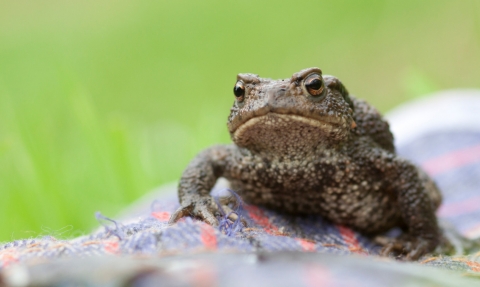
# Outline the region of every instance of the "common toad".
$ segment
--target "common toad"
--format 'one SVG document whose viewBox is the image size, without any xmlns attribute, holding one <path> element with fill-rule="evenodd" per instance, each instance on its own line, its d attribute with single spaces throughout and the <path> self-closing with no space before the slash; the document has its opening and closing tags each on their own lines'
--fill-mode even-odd
<svg viewBox="0 0 480 287">
<path fill-rule="evenodd" d="M 397 238 L 377 240 L 383 244 L 382 255 L 392 254 L 412 260 L 434 250 L 439 243 L 440 233 L 435 213 L 441 201 L 441 195 L 433 181 L 422 171 L 410 162 L 396 155 L 389 126 L 376 109 L 364 101 L 351 97 L 341 82 L 333 76 L 323 75 L 319 68 L 308 68 L 294 74 L 290 79 L 276 80 L 262 78 L 253 74 L 239 74 L 234 89 L 235 100 L 228 121 L 228 128 L 234 144 L 213 146 L 200 153 L 190 163 L 181 177 L 178 191 L 181 207 L 170 217 L 171 224 L 184 216 L 194 216 L 212 225 L 218 225 L 218 207 L 211 196 L 210 191 L 220 176 L 228 179 L 233 189 L 242 197 L 245 202 L 293 214 L 318 214 L 334 223 L 350 227 L 364 234 L 374 237 L 398 226 L 405 232 Z"/>
</svg>

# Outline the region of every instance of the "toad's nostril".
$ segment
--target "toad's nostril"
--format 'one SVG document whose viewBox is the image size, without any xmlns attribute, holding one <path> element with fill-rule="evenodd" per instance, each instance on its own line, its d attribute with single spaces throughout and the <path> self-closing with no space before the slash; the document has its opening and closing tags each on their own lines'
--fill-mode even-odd
<svg viewBox="0 0 480 287">
<path fill-rule="evenodd" d="M 266 101 L 267 105 L 274 105 L 276 101 L 277 96 L 278 92 L 277 94 L 276 92 L 272 90 L 268 92 L 267 93 Z"/>
</svg>

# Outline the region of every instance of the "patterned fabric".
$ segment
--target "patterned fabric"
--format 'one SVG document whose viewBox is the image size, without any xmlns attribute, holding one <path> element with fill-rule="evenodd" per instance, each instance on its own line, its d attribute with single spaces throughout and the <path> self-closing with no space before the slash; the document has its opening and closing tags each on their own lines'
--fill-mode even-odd
<svg viewBox="0 0 480 287">
<path fill-rule="evenodd" d="M 82 266 L 95 266 L 107 259 L 106 255 L 126 255 L 146 257 L 152 265 L 148 268 L 160 268 L 163 272 L 146 274 L 127 258 L 120 257 L 107 265 L 122 270 L 123 266 L 130 266 L 129 277 L 124 279 L 136 286 L 154 286 L 155 280 L 173 280 L 182 286 L 194 286 L 229 285 L 227 278 L 242 278 L 266 283 L 285 282 L 299 276 L 306 280 L 296 282 L 296 286 L 319 286 L 327 281 L 327 286 L 340 286 L 346 282 L 356 282 L 355 286 L 385 286 L 380 279 L 375 270 L 386 264 L 402 274 L 403 278 L 421 278 L 433 272 L 430 280 L 439 286 L 449 281 L 436 282 L 434 271 L 417 272 L 420 264 L 480 275 L 480 254 L 457 257 L 440 256 L 436 257 L 426 256 L 417 263 L 409 263 L 407 268 L 392 259 L 376 258 L 380 248 L 369 239 L 346 227 L 330 223 L 317 216 L 295 217 L 251 205 L 239 205 L 237 212 L 248 223 L 245 229 L 240 221 L 232 222 L 223 218 L 218 229 L 189 217 L 171 226 L 167 224 L 170 214 L 179 206 L 173 189 L 170 193 L 150 201 L 148 205 L 141 204 L 121 220 L 112 220 L 98 213 L 97 218 L 103 227 L 89 235 L 69 240 L 60 240 L 50 237 L 14 241 L 0 247 L 0 282 L 15 283 L 19 276 L 19 265 L 24 269 L 21 274 L 29 274 L 28 284 L 40 284 L 46 278 L 36 274 L 41 270 L 47 274 L 56 268 L 67 268 L 65 274 L 78 267 L 79 262 L 84 262 Z M 397 147 L 398 153 L 422 166 L 436 181 L 443 193 L 444 201 L 438 212 L 440 220 L 453 227 L 465 236 L 472 238 L 480 236 L 480 131 L 459 129 L 449 131 L 435 131 L 421 134 L 414 139 Z M 164 256 L 170 256 L 170 262 L 205 262 L 199 265 L 205 272 L 166 273 Z M 72 275 L 63 279 L 102 285 L 88 269 L 78 278 Z M 259 268 L 265 272 L 259 272 L 249 267 L 252 263 L 245 259 L 245 253 L 254 254 Z M 265 254 L 269 258 L 280 258 L 281 263 L 260 263 L 259 254 Z M 285 261 L 284 251 L 296 251 L 299 255 Z M 357 270 L 363 263 L 370 268 L 364 276 Z M 218 194 L 226 191 L 225 187 L 217 186 L 212 194 Z M 58 274 L 44 284 L 49 285 L 59 279 Z M 314 257 L 309 253 L 321 253 L 324 257 Z M 59 264 L 61 258 L 71 258 L 64 263 Z M 109 283 L 116 285 L 121 276 L 117 278 Z M 456 279 L 455 284 L 463 282 L 461 277 Z M 199 253 L 205 254 L 198 258 L 192 256 Z M 224 264 L 231 265 L 231 269 L 226 269 Z M 341 263 L 331 265 L 335 260 Z M 52 269 L 47 266 L 58 266 Z M 212 257 L 204 256 L 212 253 Z"/>
</svg>

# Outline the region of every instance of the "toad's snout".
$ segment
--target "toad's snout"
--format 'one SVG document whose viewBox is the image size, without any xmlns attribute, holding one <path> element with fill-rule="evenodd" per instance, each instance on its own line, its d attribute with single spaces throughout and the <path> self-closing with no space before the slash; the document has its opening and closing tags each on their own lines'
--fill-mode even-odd
<svg viewBox="0 0 480 287">
<path fill-rule="evenodd" d="M 291 95 L 287 87 L 285 86 L 280 86 L 268 90 L 268 91 L 265 96 L 265 107 L 268 107 L 270 111 L 274 111 L 282 107 L 285 107 L 285 104 L 292 103 L 293 103 L 294 100 Z"/>
</svg>

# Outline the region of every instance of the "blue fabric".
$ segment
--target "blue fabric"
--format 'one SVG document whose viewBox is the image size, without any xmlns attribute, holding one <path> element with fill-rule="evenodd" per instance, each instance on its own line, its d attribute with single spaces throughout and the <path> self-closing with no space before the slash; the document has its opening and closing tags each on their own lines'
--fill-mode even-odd
<svg viewBox="0 0 480 287">
<path fill-rule="evenodd" d="M 333 224 L 317 216 L 295 217 L 252 205 L 241 204 L 236 212 L 249 224 L 244 229 L 239 221 L 233 222 L 223 219 L 220 227 L 216 228 L 191 218 L 186 218 L 171 226 L 167 224 L 170 214 L 179 206 L 175 193 L 169 193 L 151 201 L 138 212 L 125 217 L 121 220 L 113 220 L 97 213 L 97 218 L 103 227 L 89 235 L 69 240 L 58 240 L 52 237 L 20 240 L 0 246 L 0 277 L 14 265 L 30 266 L 34 263 L 42 262 L 53 263 L 60 258 L 102 258 L 108 255 L 117 255 L 147 256 L 151 258 L 162 258 L 166 256 L 183 256 L 187 254 L 233 254 L 229 257 L 223 257 L 226 263 L 235 262 L 237 253 L 275 253 L 288 251 L 334 255 L 357 255 L 369 262 L 378 254 L 380 248 L 368 238 L 346 227 Z M 398 153 L 423 167 L 435 179 L 443 194 L 443 203 L 438 212 L 438 216 L 465 236 L 472 238 L 480 236 L 480 131 L 456 129 L 447 131 L 434 131 L 420 135 L 416 139 L 397 147 Z M 480 272 L 480 262 L 478 255 L 472 254 L 468 256 L 456 257 L 440 256 L 436 257 L 426 256 L 418 260 L 421 264 L 450 270 L 475 273 Z M 232 274 L 239 272 L 242 277 L 253 277 L 261 283 L 263 276 L 281 276 L 299 268 L 293 261 L 291 265 L 285 264 L 273 273 L 260 274 L 249 271 L 241 272 L 246 265 L 238 264 Z M 349 273 L 331 273 L 328 264 L 323 267 L 329 275 L 322 275 L 334 281 L 346 276 L 355 281 L 357 286 L 374 286 L 376 281 L 362 278 L 362 274 L 348 269 Z M 220 263 L 212 263 L 211 272 L 224 270 Z M 307 272 L 311 266 L 306 263 L 302 272 Z M 298 286 L 313 286 L 303 282 L 298 282 Z M 213 194 L 221 193 L 225 191 L 220 187 Z M 395 264 L 394 260 L 382 261 Z"/>
</svg>

